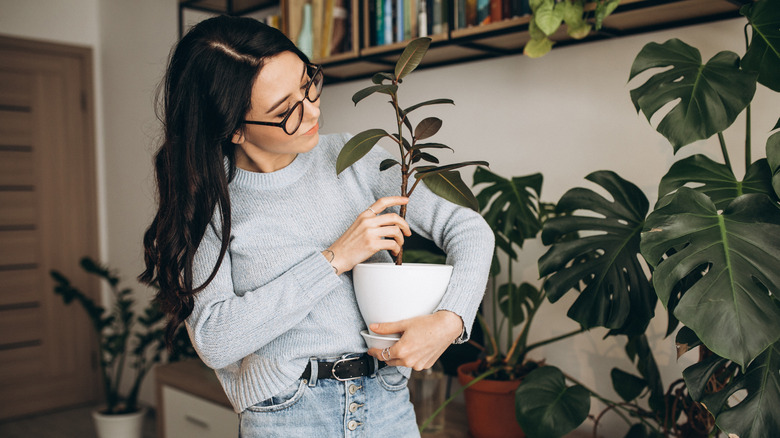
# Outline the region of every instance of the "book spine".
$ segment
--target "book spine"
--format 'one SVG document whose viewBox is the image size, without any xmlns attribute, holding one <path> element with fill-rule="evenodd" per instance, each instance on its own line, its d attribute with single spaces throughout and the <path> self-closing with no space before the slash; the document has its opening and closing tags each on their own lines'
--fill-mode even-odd
<svg viewBox="0 0 780 438">
<path fill-rule="evenodd" d="M 394 41 L 399 42 L 404 40 L 405 13 L 404 12 L 404 0 L 396 0 L 395 5 L 395 11 L 394 16 L 396 20 L 395 33 L 395 37 Z"/>
<path fill-rule="evenodd" d="M 383 0 L 383 44 L 389 44 L 393 42 L 393 0 Z"/>
<path fill-rule="evenodd" d="M 490 0 L 477 0 L 477 12 L 476 16 L 477 20 L 477 24 L 480 25 L 488 23 L 490 18 Z"/>
<path fill-rule="evenodd" d="M 465 0 L 465 24 L 468 28 L 468 26 L 475 26 L 478 24 L 477 15 L 477 0 Z"/>
<path fill-rule="evenodd" d="M 403 40 L 410 40 L 412 37 L 412 9 L 412 0 L 403 0 L 404 21 L 403 32 Z"/>
<path fill-rule="evenodd" d="M 433 15 L 432 32 L 434 35 L 443 33 L 442 17 L 443 15 L 442 0 L 433 0 Z"/>
<path fill-rule="evenodd" d="M 376 16 L 375 14 L 376 22 L 376 45 L 380 46 L 385 44 L 384 37 L 384 0 L 375 0 L 376 10 Z"/>
<path fill-rule="evenodd" d="M 427 7 L 427 0 L 423 0 L 419 3 L 418 22 L 418 37 L 428 37 L 428 30 Z"/>
</svg>

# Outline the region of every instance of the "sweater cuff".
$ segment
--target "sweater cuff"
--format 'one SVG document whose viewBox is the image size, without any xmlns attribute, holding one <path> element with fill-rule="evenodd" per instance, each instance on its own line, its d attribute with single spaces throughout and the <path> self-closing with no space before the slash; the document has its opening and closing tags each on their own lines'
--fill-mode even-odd
<svg viewBox="0 0 780 438">
<path fill-rule="evenodd" d="M 331 290 L 341 284 L 341 279 L 335 273 L 333 268 L 330 264 L 320 252 L 315 252 L 297 264 L 293 272 L 294 277 L 303 290 L 308 290 L 318 294 L 325 290 Z"/>
</svg>

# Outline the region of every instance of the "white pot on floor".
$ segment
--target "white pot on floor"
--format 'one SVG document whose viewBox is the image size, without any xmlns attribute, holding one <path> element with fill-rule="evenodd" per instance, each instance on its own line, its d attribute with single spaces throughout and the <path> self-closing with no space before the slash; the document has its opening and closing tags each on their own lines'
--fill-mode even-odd
<svg viewBox="0 0 780 438">
<path fill-rule="evenodd" d="M 353 282 L 359 308 L 367 326 L 373 323 L 392 322 L 432 313 L 440 302 L 448 286 L 453 267 L 449 265 L 409 263 L 398 266 L 392 263 L 360 263 L 353 270 Z M 363 334 L 371 349 L 373 341 L 378 341 L 375 333 Z"/>
<path fill-rule="evenodd" d="M 143 423 L 147 409 L 143 408 L 139 411 L 134 413 L 106 415 L 97 410 L 92 412 L 98 438 L 141 438 L 143 431 Z"/>
</svg>

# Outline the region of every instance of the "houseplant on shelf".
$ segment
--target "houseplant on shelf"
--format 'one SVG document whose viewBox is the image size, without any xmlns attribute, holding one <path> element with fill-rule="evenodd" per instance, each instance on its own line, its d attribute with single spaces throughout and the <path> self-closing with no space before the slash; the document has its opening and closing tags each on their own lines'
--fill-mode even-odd
<svg viewBox="0 0 780 438">
<path fill-rule="evenodd" d="M 597 31 L 601 29 L 603 21 L 620 4 L 620 0 L 530 0 L 529 5 L 531 10 L 529 26 L 530 41 L 524 46 L 524 54 L 532 58 L 540 57 L 546 54 L 551 50 L 554 43 L 549 37 L 555 34 L 561 25 L 566 24 L 568 36 L 575 39 L 582 39 L 588 36 L 592 29 Z"/>
<path fill-rule="evenodd" d="M 50 274 L 55 282 L 54 292 L 62 297 L 66 304 L 76 301 L 83 307 L 91 321 L 97 335 L 97 352 L 105 406 L 101 410 L 93 412 L 98 436 L 102 438 L 133 438 L 141 436 L 143 417 L 146 411 L 138 404 L 138 396 L 143 380 L 154 365 L 166 359 L 171 362 L 186 357 L 196 357 L 185 330 L 179 330 L 174 341 L 174 349 L 168 354 L 164 355 L 165 345 L 161 322 L 165 316 L 152 300 L 139 315 L 133 308 L 135 301 L 132 297 L 132 289 L 119 287 L 120 279 L 116 274 L 86 256 L 80 263 L 83 269 L 108 283 L 114 301 L 110 309 L 106 309 L 87 296 L 61 273 L 53 270 Z M 128 367 L 135 372 L 129 391 L 125 392 L 121 388 L 124 373 Z M 140 330 L 133 329 L 136 324 L 141 326 Z"/>
<path fill-rule="evenodd" d="M 344 145 L 337 159 L 336 168 L 338 175 L 366 155 L 381 139 L 387 138 L 398 146 L 401 160 L 385 159 L 379 166 L 379 171 L 387 171 L 398 165 L 401 175 L 400 196 L 410 197 L 422 181 L 434 193 L 457 204 L 478 210 L 477 202 L 467 185 L 462 180 L 456 169 L 471 165 L 488 165 L 483 161 L 473 161 L 439 166 L 439 161 L 430 151 L 437 149 L 452 149 L 442 143 L 422 142 L 437 133 L 442 125 L 441 118 L 427 117 L 414 126 L 409 117 L 412 112 L 424 106 L 442 104 L 454 104 L 451 99 L 436 99 L 401 108 L 398 97 L 398 89 L 404 78 L 420 64 L 431 43 L 430 38 L 421 38 L 410 42 L 399 57 L 393 73 L 377 73 L 372 79 L 373 85 L 356 92 L 352 98 L 355 105 L 365 98 L 376 93 L 388 95 L 391 99 L 397 130 L 393 135 L 382 129 L 370 129 L 357 134 Z M 447 265 L 408 264 L 402 266 L 403 250 L 396 257 L 396 267 L 378 263 L 361 263 L 353 269 L 353 277 L 358 305 L 368 327 L 377 322 L 396 321 L 432 312 L 439 303 L 448 285 L 452 267 Z M 363 333 L 370 348 L 374 345 L 376 333 Z M 405 218 L 407 209 L 405 205 L 400 207 L 400 217 Z M 408 132 L 408 137 L 404 132 L 404 127 Z"/>
<path fill-rule="evenodd" d="M 581 328 L 552 338 L 529 344 L 528 339 L 534 317 L 545 299 L 545 292 L 528 283 L 515 284 L 513 280 L 513 264 L 517 263 L 520 250 L 526 240 L 537 236 L 542 224 L 552 213 L 553 206 L 539 201 L 543 179 L 540 173 L 507 179 L 479 167 L 474 173 L 474 186 L 486 185 L 476 197 L 483 206 L 482 215 L 493 230 L 496 242 L 496 251 L 491 271 L 490 294 L 491 305 L 489 317 L 477 314 L 485 338 L 484 347 L 473 342 L 482 352 L 477 361 L 464 364 L 458 368 L 458 375 L 462 388 L 454 394 L 423 424 L 423 428 L 450 402 L 464 392 L 471 436 L 479 438 L 519 436 L 523 434 L 515 417 L 515 390 L 525 376 L 544 362 L 529 359 L 528 355 L 532 350 L 583 332 Z M 498 285 L 501 272 L 501 259 L 506 259 L 506 283 Z M 587 413 L 587 408 L 580 412 L 583 421 Z"/>
<path fill-rule="evenodd" d="M 568 314 L 583 325 L 608 327 L 611 334 L 629 335 L 628 350 L 637 364 L 641 377 L 613 369 L 613 380 L 620 395 L 629 402 L 641 394 L 649 395 L 649 409 L 608 402 L 609 409 L 627 414 L 639 421 L 632 425 L 628 436 L 713 436 L 721 433 L 744 438 L 773 436 L 780 428 L 780 304 L 777 299 L 780 279 L 780 131 L 768 136 L 765 159 L 752 160 L 750 106 L 758 83 L 780 93 L 780 0 L 759 0 L 740 9 L 753 32 L 744 58 L 732 52 L 719 52 L 704 65 L 698 50 L 678 40 L 646 44 L 633 63 L 631 78 L 651 69 L 666 68 L 630 92 L 633 103 L 649 120 L 661 107 L 672 106 L 656 128 L 677 150 L 696 141 L 718 137 L 722 163 L 701 153 L 675 162 L 659 183 L 659 200 L 648 216 L 648 201 L 637 187 L 608 171 L 599 171 L 587 177 L 611 192 L 612 202 L 587 189 L 571 189 L 558 204 L 598 213 L 601 217 L 575 216 L 548 221 L 542 234 L 547 243 L 558 234 L 585 231 L 592 235 L 578 243 L 554 244 L 538 264 L 550 297 L 561 296 L 576 286 L 586 286 Z M 681 355 L 698 345 L 700 360 L 683 371 L 684 386 L 674 384 L 664 394 L 650 350 L 642 341 L 641 328 L 651 318 L 656 298 L 660 298 L 669 315 L 668 336 L 680 327 L 675 340 Z M 742 181 L 735 177 L 722 133 L 744 112 L 746 123 L 744 152 L 746 172 Z M 547 420 L 556 410 L 552 403 L 518 414 L 521 423 L 549 432 Z M 532 372 L 524 384 L 556 387 L 551 396 L 568 390 L 559 371 L 556 379 Z M 637 257 L 641 253 L 652 275 L 649 280 Z M 762 128 L 770 132 L 780 129 L 780 122 Z"/>
</svg>

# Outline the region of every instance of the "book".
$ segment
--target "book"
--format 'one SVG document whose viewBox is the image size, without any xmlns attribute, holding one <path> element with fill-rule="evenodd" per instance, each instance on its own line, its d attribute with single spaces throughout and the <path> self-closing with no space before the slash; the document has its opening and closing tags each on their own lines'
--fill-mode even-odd
<svg viewBox="0 0 780 438">
<path fill-rule="evenodd" d="M 443 33 L 444 31 L 442 18 L 443 14 L 442 0 L 433 0 L 433 9 L 432 13 L 433 17 L 432 23 L 431 30 L 434 35 Z"/>
<path fill-rule="evenodd" d="M 394 42 L 399 42 L 404 40 L 404 29 L 405 23 L 404 0 L 395 0 L 394 8 L 393 17 L 395 21 L 394 31 Z"/>
<path fill-rule="evenodd" d="M 334 0 L 324 0 L 324 11 L 319 58 L 322 59 L 326 58 L 330 56 L 331 36 L 332 36 L 333 24 Z"/>
<path fill-rule="evenodd" d="M 393 41 L 393 6 L 394 0 L 383 0 L 382 19 L 383 17 L 383 44 L 391 44 Z"/>
<path fill-rule="evenodd" d="M 303 22 L 304 5 L 307 0 L 287 0 L 287 6 L 284 12 L 285 13 L 286 29 L 285 31 L 288 37 L 294 44 L 298 44 L 298 37 L 301 31 L 301 27 Z"/>
<path fill-rule="evenodd" d="M 403 0 L 404 21 L 403 30 L 403 40 L 408 40 L 412 39 L 412 16 L 414 15 L 412 12 L 412 8 L 413 0 Z"/>
<path fill-rule="evenodd" d="M 477 21 L 476 21 L 478 25 L 489 23 L 490 17 L 490 0 L 477 0 L 476 5 L 476 17 Z"/>
<path fill-rule="evenodd" d="M 429 33 L 428 30 L 428 24 L 427 11 L 428 9 L 427 4 L 427 0 L 421 0 L 419 4 L 418 15 L 418 37 L 427 37 Z"/>
<path fill-rule="evenodd" d="M 324 20 L 324 0 L 311 0 L 312 10 L 312 52 L 314 59 L 318 59 L 321 57 L 322 49 L 323 22 Z"/>
<path fill-rule="evenodd" d="M 350 22 L 349 13 L 349 4 L 348 0 L 334 0 L 334 6 L 332 15 L 333 21 L 329 56 L 346 52 L 351 50 L 351 44 L 349 26 Z"/>
<path fill-rule="evenodd" d="M 375 37 L 375 45 L 379 46 L 385 44 L 384 39 L 384 16 L 383 18 L 384 10 L 384 0 L 375 0 L 375 28 L 376 32 Z"/>
<path fill-rule="evenodd" d="M 465 27 L 471 26 L 475 26 L 478 24 L 477 15 L 477 0 L 465 0 Z"/>
<path fill-rule="evenodd" d="M 503 0 L 489 0 L 490 4 L 490 22 L 498 22 L 502 20 L 503 6 Z"/>
</svg>

